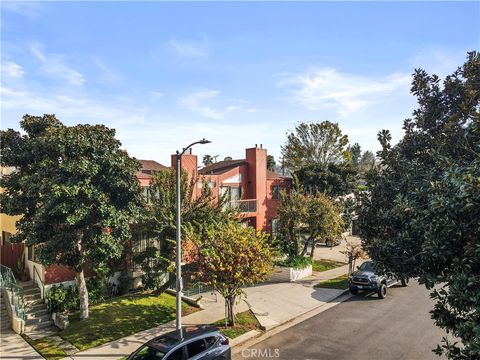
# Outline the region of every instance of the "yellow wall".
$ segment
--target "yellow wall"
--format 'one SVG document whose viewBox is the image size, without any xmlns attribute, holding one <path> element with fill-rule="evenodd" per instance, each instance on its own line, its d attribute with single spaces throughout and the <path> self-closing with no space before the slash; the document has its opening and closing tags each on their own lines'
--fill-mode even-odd
<svg viewBox="0 0 480 360">
<path fill-rule="evenodd" d="M 10 216 L 3 213 L 0 213 L 0 236 L 2 231 L 8 232 L 15 235 L 16 231 L 15 222 L 21 218 L 21 216 Z M 15 168 L 9 167 L 2 167 L 1 170 L 1 176 L 6 175 L 11 173 L 14 169 Z M 0 193 L 4 191 L 0 188 Z"/>
<path fill-rule="evenodd" d="M 21 218 L 21 216 L 10 216 L 2 213 L 1 215 L 0 213 L 0 230 L 3 231 L 8 232 L 15 235 L 16 231 L 15 222 Z"/>
</svg>

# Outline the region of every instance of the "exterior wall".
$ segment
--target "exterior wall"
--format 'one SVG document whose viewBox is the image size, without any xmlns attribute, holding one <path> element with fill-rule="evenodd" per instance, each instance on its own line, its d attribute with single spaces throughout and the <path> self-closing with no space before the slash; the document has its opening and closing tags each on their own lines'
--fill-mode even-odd
<svg viewBox="0 0 480 360">
<path fill-rule="evenodd" d="M 278 178 L 274 179 L 267 179 L 267 190 L 266 209 L 267 207 L 266 216 L 266 231 L 272 232 L 272 220 L 277 219 L 277 210 L 280 204 L 280 199 L 274 199 L 272 193 L 273 186 L 279 186 L 288 191 L 291 187 L 292 183 L 291 179 L 287 178 Z"/>
<path fill-rule="evenodd" d="M 0 212 L 0 236 L 2 236 L 0 240 L 0 245 L 5 245 L 5 239 L 3 239 L 3 232 L 9 233 L 10 235 L 16 234 L 17 230 L 15 225 L 17 221 L 22 217 L 20 216 L 10 216 Z M 10 174 L 14 171 L 14 167 L 1 167 L 0 172 L 1 176 Z M 0 193 L 3 193 L 3 189 L 0 187 Z"/>
<path fill-rule="evenodd" d="M 182 170 L 186 171 L 188 175 L 188 181 L 190 182 L 193 178 L 197 178 L 198 176 L 197 156 L 192 154 L 190 148 L 186 153 L 181 156 L 181 166 Z M 176 158 L 177 158 L 176 154 L 171 154 L 171 166 L 173 169 L 177 169 Z M 193 196 L 197 196 L 199 192 L 198 191 L 197 186 L 193 192 Z"/>
<path fill-rule="evenodd" d="M 246 159 L 248 166 L 248 188 L 251 199 L 257 199 L 257 211 L 255 227 L 258 231 L 266 227 L 267 198 L 267 153 L 266 149 L 256 147 L 247 149 L 246 150 Z"/>
</svg>

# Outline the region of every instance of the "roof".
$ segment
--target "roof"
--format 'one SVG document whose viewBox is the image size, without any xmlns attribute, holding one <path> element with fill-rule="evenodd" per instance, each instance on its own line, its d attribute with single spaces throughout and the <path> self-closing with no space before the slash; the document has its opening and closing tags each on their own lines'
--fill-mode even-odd
<svg viewBox="0 0 480 360">
<path fill-rule="evenodd" d="M 151 175 L 147 173 L 141 172 L 143 171 L 140 171 L 136 172 L 136 177 L 139 179 L 150 179 L 151 177 Z"/>
<path fill-rule="evenodd" d="M 246 163 L 246 160 L 242 159 L 238 159 L 240 160 L 226 160 L 222 161 L 206 166 L 199 170 L 199 174 L 204 175 L 208 175 L 219 174 L 231 169 L 237 167 Z"/>
<path fill-rule="evenodd" d="M 282 175 L 272 171 L 268 170 L 267 171 L 267 179 L 289 179 L 290 177 Z"/>
<path fill-rule="evenodd" d="M 154 171 L 158 171 L 167 168 L 167 167 L 153 160 L 138 160 L 142 166 L 142 167 L 140 171 L 145 174 L 150 174 Z"/>
</svg>

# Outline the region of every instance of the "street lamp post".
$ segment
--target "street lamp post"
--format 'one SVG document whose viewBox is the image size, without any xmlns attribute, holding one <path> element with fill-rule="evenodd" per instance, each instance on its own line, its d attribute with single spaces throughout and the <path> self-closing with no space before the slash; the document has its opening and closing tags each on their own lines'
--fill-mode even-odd
<svg viewBox="0 0 480 360">
<path fill-rule="evenodd" d="M 193 143 L 184 148 L 182 152 L 177 151 L 176 154 L 176 330 L 178 330 L 181 337 L 183 337 L 182 330 L 181 307 L 181 302 L 183 286 L 181 275 L 181 260 L 182 256 L 181 249 L 181 182 L 181 157 L 188 149 L 197 144 L 206 144 L 212 142 L 204 138 L 204 139 Z"/>
</svg>

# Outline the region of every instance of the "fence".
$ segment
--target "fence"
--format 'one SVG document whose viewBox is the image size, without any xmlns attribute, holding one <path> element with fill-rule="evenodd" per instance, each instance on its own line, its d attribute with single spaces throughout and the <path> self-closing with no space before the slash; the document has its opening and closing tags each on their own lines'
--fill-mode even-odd
<svg viewBox="0 0 480 360">
<path fill-rule="evenodd" d="M 25 264 L 21 263 L 25 248 L 25 243 L 13 243 L 15 244 L 0 245 L 0 264 L 5 266 L 11 269 L 15 276 L 19 277 L 20 275 L 19 271 L 23 270 Z"/>
</svg>

